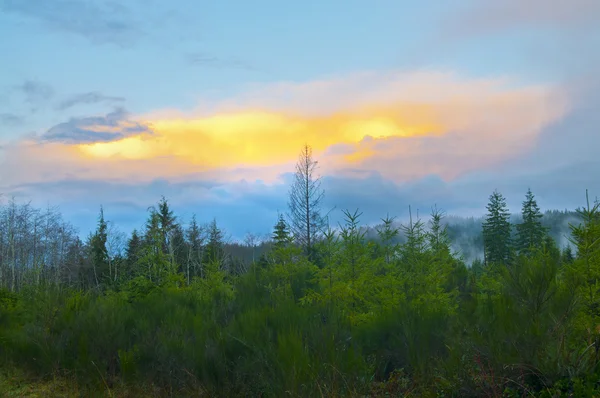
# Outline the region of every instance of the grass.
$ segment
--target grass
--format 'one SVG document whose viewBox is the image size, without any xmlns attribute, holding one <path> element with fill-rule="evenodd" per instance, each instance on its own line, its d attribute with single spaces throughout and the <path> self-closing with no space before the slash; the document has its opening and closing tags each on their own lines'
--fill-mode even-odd
<svg viewBox="0 0 600 398">
<path fill-rule="evenodd" d="M 63 375 L 53 375 L 43 378 L 37 377 L 20 370 L 17 367 L 0 367 L 0 397 L 5 398 L 69 398 L 92 397 L 124 398 L 153 397 L 200 397 L 209 396 L 201 391 L 171 391 L 159 388 L 150 384 L 132 386 L 121 384 L 111 387 L 104 385 L 104 387 L 88 386 L 82 386 L 73 378 Z"/>
</svg>

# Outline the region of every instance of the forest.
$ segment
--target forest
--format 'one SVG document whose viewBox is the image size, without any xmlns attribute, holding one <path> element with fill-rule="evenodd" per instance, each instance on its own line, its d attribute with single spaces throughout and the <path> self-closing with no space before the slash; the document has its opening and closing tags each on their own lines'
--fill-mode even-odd
<svg viewBox="0 0 600 398">
<path fill-rule="evenodd" d="M 38 387 L 41 396 L 174 397 L 198 396 L 323 397 L 359 396 L 364 397 L 583 397 L 600 395 L 600 203 L 582 187 L 582 206 L 572 211 L 541 211 L 531 189 L 524 193 L 521 214 L 511 214 L 501 191 L 490 192 L 485 218 L 459 219 L 434 206 L 425 220 L 412 211 L 407 223 L 385 215 L 377 226 L 362 225 L 360 209 L 341 210 L 344 221 L 334 225 L 320 206 L 325 193 L 310 146 L 302 148 L 289 192 L 288 212 L 280 214 L 268 239 L 249 234 L 243 242 L 229 242 L 215 219 L 205 225 L 195 218 L 181 221 L 164 196 L 149 210 L 146 224 L 125 235 L 99 210 L 96 230 L 84 239 L 54 208 L 39 209 L 9 199 L 0 209 L 0 391 L 9 396 L 27 396 Z"/>
</svg>

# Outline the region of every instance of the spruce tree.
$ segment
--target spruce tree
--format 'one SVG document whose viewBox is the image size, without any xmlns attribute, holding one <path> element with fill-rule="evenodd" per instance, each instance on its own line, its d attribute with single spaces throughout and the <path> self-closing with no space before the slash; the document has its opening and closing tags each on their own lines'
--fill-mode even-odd
<svg viewBox="0 0 600 398">
<path fill-rule="evenodd" d="M 382 219 L 383 225 L 377 228 L 377 233 L 379 238 L 381 242 L 381 246 L 383 250 L 383 257 L 386 264 L 390 264 L 395 257 L 397 253 L 399 246 L 395 241 L 396 241 L 400 232 L 400 228 L 394 226 L 394 222 L 395 218 L 388 215 L 387 214 L 386 218 Z"/>
<path fill-rule="evenodd" d="M 542 226 L 541 219 L 543 217 L 538 206 L 532 191 L 528 189 L 525 200 L 522 207 L 522 214 L 523 222 L 516 226 L 517 232 L 517 243 L 516 248 L 520 254 L 529 255 L 532 251 L 541 249 L 543 245 L 546 233 L 546 229 Z"/>
<path fill-rule="evenodd" d="M 192 277 L 195 276 L 203 276 L 201 267 L 203 254 L 203 245 L 204 241 L 202 228 L 197 223 L 196 215 L 193 215 L 190 223 L 187 229 L 186 233 L 187 247 L 188 251 L 186 265 L 186 275 L 189 284 Z"/>
<path fill-rule="evenodd" d="M 203 264 L 217 264 L 221 265 L 225 257 L 223 235 L 222 231 L 218 227 L 215 219 L 213 219 L 208 228 L 208 241 L 204 251 L 204 255 Z"/>
<path fill-rule="evenodd" d="M 283 214 L 279 214 L 278 222 L 274 227 L 274 231 L 272 237 L 274 244 L 275 248 L 280 248 L 284 247 L 289 243 L 291 238 L 289 232 L 287 224 L 284 218 Z"/>
<path fill-rule="evenodd" d="M 562 253 L 561 258 L 563 263 L 566 264 L 570 264 L 574 261 L 575 257 L 571 246 L 570 244 L 567 244 Z"/>
<path fill-rule="evenodd" d="M 441 224 L 444 217 L 444 213 L 436 208 L 432 209 L 431 220 L 429 221 L 430 227 L 427 235 L 429 246 L 433 253 L 437 256 L 447 258 L 450 256 L 451 252 L 449 234 L 448 236 L 447 226 Z"/>
<path fill-rule="evenodd" d="M 126 255 L 127 273 L 127 277 L 133 277 L 134 273 L 140 259 L 142 251 L 142 240 L 137 230 L 134 229 L 128 242 L 125 254 Z"/>
<path fill-rule="evenodd" d="M 104 278 L 104 275 L 108 269 L 109 258 L 108 257 L 108 251 L 106 246 L 108 238 L 108 226 L 105 220 L 104 215 L 103 208 L 101 207 L 96 231 L 89 238 L 89 244 L 91 257 L 94 273 L 94 277 L 97 287 Z"/>
<path fill-rule="evenodd" d="M 511 256 L 511 233 L 510 214 L 507 207 L 505 199 L 501 193 L 496 190 L 489 197 L 490 203 L 486 206 L 488 213 L 483 224 L 484 256 L 486 265 L 493 264 L 508 264 Z"/>
<path fill-rule="evenodd" d="M 158 204 L 158 208 L 156 211 L 159 221 L 160 225 L 161 239 L 163 248 L 163 252 L 167 253 L 171 256 L 171 261 L 174 261 L 174 248 L 171 241 L 171 232 L 174 231 L 177 225 L 176 222 L 176 218 L 168 203 L 167 199 L 163 196 Z"/>
</svg>

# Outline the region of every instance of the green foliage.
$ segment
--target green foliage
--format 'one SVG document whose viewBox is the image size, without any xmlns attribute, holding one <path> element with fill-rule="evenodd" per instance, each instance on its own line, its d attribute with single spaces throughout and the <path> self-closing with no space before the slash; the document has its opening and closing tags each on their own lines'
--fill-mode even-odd
<svg viewBox="0 0 600 398">
<path fill-rule="evenodd" d="M 18 293 L 0 289 L 0 367 L 16 366 L 30 374 L 70 378 L 72 385 L 85 386 L 80 395 L 93 395 L 99 391 L 119 391 L 134 385 L 158 387 L 163 396 L 442 396 L 595 396 L 599 394 L 600 292 L 600 204 L 580 209 L 581 224 L 572 227 L 577 254 L 561 252 L 549 234 L 512 257 L 503 197 L 495 192 L 487 209 L 491 212 L 484 227 L 488 263 L 474 262 L 471 268 L 452 250 L 443 212 L 433 208 L 429 224 L 411 218 L 406 226 L 396 226 L 388 215 L 377 230 L 378 242 L 369 241 L 359 210 L 343 212 L 344 219 L 337 229 L 327 228 L 313 247 L 318 266 L 306 253 L 303 247 L 292 242 L 282 216 L 274 229 L 272 249 L 244 272 L 234 269 L 224 250 L 223 234 L 213 219 L 205 236 L 195 219 L 185 228 L 178 224 L 165 199 L 151 211 L 143 234 L 133 233 L 126 245 L 127 272 L 121 272 L 117 284 L 100 280 L 89 289 L 45 282 L 26 285 Z M 98 228 L 90 246 L 101 276 L 116 259 L 102 256 L 102 242 L 108 242 L 109 233 L 101 211 Z"/>
</svg>

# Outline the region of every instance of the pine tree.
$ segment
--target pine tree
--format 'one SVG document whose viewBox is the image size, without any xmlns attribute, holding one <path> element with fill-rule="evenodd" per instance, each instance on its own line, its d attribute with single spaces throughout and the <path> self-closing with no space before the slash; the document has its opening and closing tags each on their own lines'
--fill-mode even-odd
<svg viewBox="0 0 600 398">
<path fill-rule="evenodd" d="M 188 284 L 189 284 L 193 276 L 198 276 L 202 277 L 202 267 L 201 269 L 203 253 L 203 241 L 202 228 L 197 224 L 196 215 L 193 215 L 186 232 L 186 236 L 188 253 L 186 264 L 186 273 Z"/>
<path fill-rule="evenodd" d="M 274 227 L 274 231 L 272 237 L 274 244 L 275 248 L 281 248 L 285 247 L 289 243 L 291 239 L 286 221 L 285 220 L 283 214 L 279 214 L 278 221 Z"/>
<path fill-rule="evenodd" d="M 409 205 L 409 215 L 410 217 L 408 225 L 403 225 L 402 228 L 407 240 L 404 245 L 402 245 L 401 251 L 403 262 L 410 268 L 414 268 L 420 261 L 427 248 L 427 238 L 425 230 L 425 224 L 419 218 L 417 214 L 417 220 L 413 223 L 412 212 Z"/>
<path fill-rule="evenodd" d="M 574 261 L 575 257 L 571 246 L 570 244 L 567 244 L 562 253 L 562 262 L 565 264 L 570 264 Z"/>
<path fill-rule="evenodd" d="M 160 215 L 155 208 L 150 208 L 150 213 L 146 225 L 146 230 L 144 235 L 143 252 L 140 262 L 143 266 L 147 277 L 152 281 L 160 283 L 165 272 L 171 272 L 170 260 L 164 249 L 163 231 L 161 227 L 161 219 Z"/>
<path fill-rule="evenodd" d="M 435 255 L 439 257 L 447 258 L 451 255 L 450 245 L 450 241 L 447 229 L 447 226 L 443 226 L 442 223 L 444 213 L 436 208 L 432 209 L 429 232 L 426 234 L 428 239 L 429 247 Z"/>
<path fill-rule="evenodd" d="M 90 247 L 92 263 L 96 285 L 99 286 L 101 281 L 103 281 L 108 267 L 109 260 L 107 247 L 108 233 L 107 234 L 108 226 L 104 217 L 103 209 L 101 206 L 96 231 L 89 237 L 89 247 Z"/>
<path fill-rule="evenodd" d="M 377 233 L 382 245 L 383 251 L 383 257 L 386 264 L 390 264 L 397 253 L 398 249 L 398 245 L 394 244 L 394 240 L 399 236 L 400 228 L 393 226 L 395 218 L 388 215 L 387 214 L 386 218 L 380 220 L 383 222 L 383 226 L 377 228 Z"/>
<path fill-rule="evenodd" d="M 158 204 L 158 208 L 156 212 L 158 216 L 163 252 L 168 253 L 170 257 L 171 263 L 175 262 L 175 249 L 171 241 L 171 234 L 177 226 L 176 222 L 176 218 L 168 203 L 168 202 L 164 196 L 162 196 Z"/>
<path fill-rule="evenodd" d="M 128 242 L 125 254 L 126 256 L 126 262 L 128 270 L 128 277 L 132 277 L 138 264 L 138 262 L 141 256 L 142 246 L 142 240 L 137 230 L 134 229 Z"/>
<path fill-rule="evenodd" d="M 172 253 L 171 257 L 175 267 L 178 271 L 182 270 L 186 263 L 188 253 L 184 230 L 180 224 L 175 224 L 170 233 L 169 234 L 169 245 L 171 248 Z"/>
<path fill-rule="evenodd" d="M 222 265 L 225 258 L 223 235 L 222 231 L 218 227 L 215 219 L 209 224 L 208 233 L 208 241 L 204 251 L 204 255 L 203 264 L 217 264 Z"/>
<path fill-rule="evenodd" d="M 510 216 L 505 199 L 502 194 L 496 190 L 491 194 L 489 203 L 487 206 L 488 213 L 483 224 L 484 254 L 484 260 L 486 265 L 493 264 L 508 264 L 511 256 L 511 225 L 509 220 Z"/>
<path fill-rule="evenodd" d="M 526 195 L 526 199 L 523 203 L 522 210 L 522 214 L 523 222 L 516 226 L 517 232 L 517 249 L 519 253 L 527 255 L 531 253 L 532 251 L 541 249 L 543 245 L 546 233 L 546 229 L 542 226 L 541 219 L 543 216 L 541 213 L 534 196 L 529 188 Z"/>
</svg>

